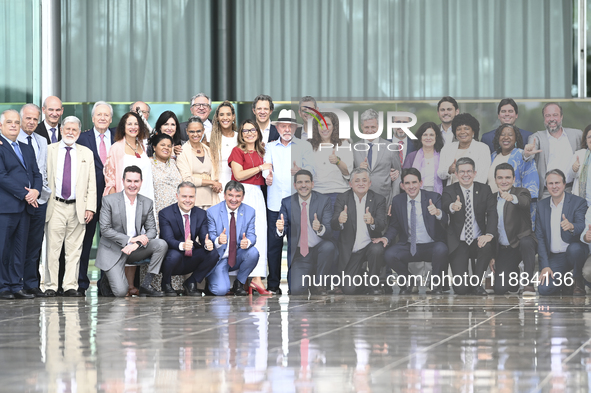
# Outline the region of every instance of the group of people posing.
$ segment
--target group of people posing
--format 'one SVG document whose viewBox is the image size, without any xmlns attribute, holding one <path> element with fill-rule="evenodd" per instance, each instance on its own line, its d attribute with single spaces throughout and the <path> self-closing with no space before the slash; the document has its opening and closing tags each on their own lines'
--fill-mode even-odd
<svg viewBox="0 0 591 393">
<path fill-rule="evenodd" d="M 150 106 L 138 100 L 112 129 L 113 109 L 107 102 L 97 102 L 92 109 L 93 128 L 83 132 L 79 118 L 71 115 L 60 121 L 64 109 L 58 97 L 48 97 L 40 110 L 35 104 L 25 104 L 19 113 L 8 109 L 0 117 L 0 251 L 0 299 L 57 296 L 83 297 L 89 287 L 88 264 L 97 225 L 101 231 L 95 265 L 103 271 L 98 290 L 104 296 L 176 296 L 180 293 L 190 296 L 258 293 L 262 295 L 281 294 L 281 257 L 284 236 L 288 239 L 289 290 L 291 294 L 362 293 L 381 294 L 392 289 L 391 272 L 396 272 L 400 294 L 411 294 L 417 283 L 410 278 L 409 262 L 432 262 L 428 294 L 441 294 L 453 288 L 455 294 L 487 294 L 481 283 L 488 269 L 494 273 L 494 292 L 500 294 L 521 289 L 524 294 L 549 294 L 585 295 L 586 278 L 591 281 L 591 265 L 586 265 L 591 239 L 591 213 L 586 213 L 591 200 L 591 190 L 587 190 L 591 125 L 584 132 L 562 127 L 562 107 L 552 102 L 543 107 L 545 130 L 532 134 L 515 126 L 519 111 L 514 99 L 502 99 L 498 106 L 499 127 L 479 137 L 479 122 L 469 113 L 461 113 L 453 97 L 443 97 L 436 108 L 441 124 L 429 122 L 420 125 L 414 137 L 397 128 L 391 141 L 379 137 L 355 142 L 339 138 L 339 118 L 330 112 L 322 113 L 323 122 L 308 121 L 318 107 L 313 97 L 302 97 L 298 112 L 304 124 L 298 124 L 294 111 L 283 109 L 272 123 L 272 97 L 260 94 L 252 103 L 254 117 L 237 124 L 234 105 L 226 100 L 217 107 L 210 122 L 211 100 L 201 92 L 190 99 L 192 117 L 181 124 L 173 111 L 162 112 L 152 130 L 149 124 Z M 380 124 L 378 112 L 368 109 L 359 116 L 362 133 L 374 135 Z M 47 246 L 43 291 L 40 287 L 39 262 L 44 236 Z M 395 116 L 394 123 L 409 123 L 410 119 Z M 534 271 L 537 252 L 540 271 Z M 377 281 L 357 280 L 368 275 Z"/>
</svg>

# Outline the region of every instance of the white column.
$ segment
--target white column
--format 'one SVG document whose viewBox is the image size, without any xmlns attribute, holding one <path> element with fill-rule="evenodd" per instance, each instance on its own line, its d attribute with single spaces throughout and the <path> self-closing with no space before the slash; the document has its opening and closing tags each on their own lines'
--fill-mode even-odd
<svg viewBox="0 0 591 393">
<path fill-rule="evenodd" d="M 578 13 L 577 46 L 577 50 L 578 76 L 577 80 L 578 90 L 578 97 L 583 98 L 587 97 L 587 44 L 586 33 L 587 19 L 586 15 L 587 5 L 587 0 L 578 0 Z"/>
<path fill-rule="evenodd" d="M 41 5 L 41 100 L 44 100 L 47 96 L 54 95 L 61 98 L 61 13 L 60 0 L 42 0 Z"/>
</svg>

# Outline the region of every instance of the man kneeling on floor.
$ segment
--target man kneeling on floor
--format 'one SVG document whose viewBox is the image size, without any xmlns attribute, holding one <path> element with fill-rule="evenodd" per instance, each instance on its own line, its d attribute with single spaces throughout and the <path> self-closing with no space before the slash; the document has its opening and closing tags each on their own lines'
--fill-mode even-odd
<svg viewBox="0 0 591 393">
<path fill-rule="evenodd" d="M 125 265 L 151 258 L 148 267 L 148 272 L 140 286 L 140 296 L 163 297 L 162 292 L 152 289 L 151 284 L 154 275 L 159 273 L 162 262 L 166 254 L 168 247 L 165 241 L 161 239 L 155 239 L 157 234 L 152 200 L 138 194 L 142 184 L 142 173 L 140 168 L 136 166 L 129 166 L 124 169 L 123 177 L 124 191 L 103 197 L 100 219 L 101 236 L 97 252 L 95 266 L 103 270 L 106 275 L 102 279 L 107 278 L 108 282 L 100 284 L 103 288 L 110 284 L 111 290 L 115 296 L 122 297 L 128 293 L 129 286 L 125 273 Z"/>
</svg>

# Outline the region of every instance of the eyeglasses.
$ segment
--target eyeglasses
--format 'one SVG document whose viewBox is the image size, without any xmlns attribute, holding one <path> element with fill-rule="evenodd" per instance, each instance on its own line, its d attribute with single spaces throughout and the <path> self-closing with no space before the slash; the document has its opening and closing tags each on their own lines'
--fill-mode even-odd
<svg viewBox="0 0 591 393">
<path fill-rule="evenodd" d="M 469 170 L 465 171 L 459 171 L 458 173 L 459 175 L 463 175 L 465 174 L 470 175 L 474 173 L 474 171 L 472 170 Z"/>
<path fill-rule="evenodd" d="M 196 103 L 192 105 L 191 106 L 191 107 L 202 108 L 207 108 L 211 106 L 208 104 L 200 103 Z"/>
<path fill-rule="evenodd" d="M 253 128 L 254 129 L 243 129 L 242 132 L 244 134 L 252 133 L 256 133 L 257 131 L 257 130 Z"/>
</svg>

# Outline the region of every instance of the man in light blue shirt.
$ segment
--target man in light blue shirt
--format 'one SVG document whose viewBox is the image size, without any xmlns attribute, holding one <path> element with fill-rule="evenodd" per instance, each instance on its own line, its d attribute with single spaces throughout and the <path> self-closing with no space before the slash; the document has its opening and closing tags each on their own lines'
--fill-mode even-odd
<svg viewBox="0 0 591 393">
<path fill-rule="evenodd" d="M 277 231 L 276 224 L 281 206 L 282 199 L 292 194 L 292 178 L 299 170 L 304 169 L 309 171 L 315 176 L 312 164 L 309 160 L 312 156 L 312 147 L 308 141 L 293 138 L 297 125 L 294 111 L 284 109 L 280 113 L 277 121 L 273 123 L 276 127 L 280 135 L 280 139 L 266 144 L 265 162 L 273 164 L 273 170 L 263 172 L 268 187 L 267 196 L 267 225 L 268 229 L 267 250 L 269 273 L 267 280 L 267 290 L 277 294 L 282 294 L 279 286 L 281 278 L 281 254 L 284 240 L 273 235 Z"/>
</svg>

